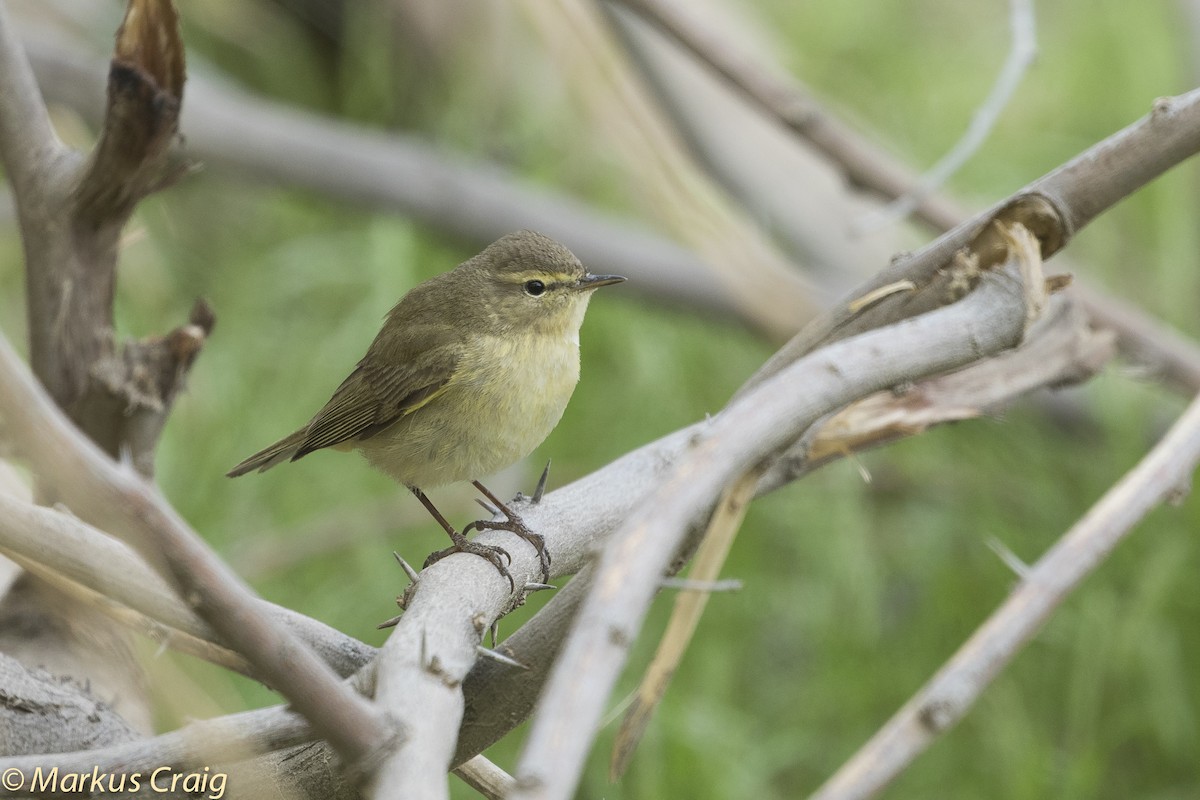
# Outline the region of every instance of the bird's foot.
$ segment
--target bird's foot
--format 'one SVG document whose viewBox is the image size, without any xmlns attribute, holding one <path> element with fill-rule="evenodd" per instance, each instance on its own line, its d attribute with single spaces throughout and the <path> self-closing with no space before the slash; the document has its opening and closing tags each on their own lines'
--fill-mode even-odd
<svg viewBox="0 0 1200 800">
<path fill-rule="evenodd" d="M 543 536 L 531 530 L 524 522 L 521 517 L 476 480 L 474 484 L 507 518 L 503 520 L 478 520 L 467 525 L 463 530 L 464 535 L 473 528 L 477 530 L 487 529 L 504 530 L 512 533 L 532 544 L 538 556 L 543 580 L 548 582 L 551 558 Z"/>
<path fill-rule="evenodd" d="M 464 534 L 472 527 L 468 525 L 461 533 L 449 532 L 453 543 L 451 547 L 430 554 L 424 562 L 423 568 L 427 568 L 432 564 L 450 555 L 457 553 L 467 553 L 479 556 L 490 562 L 504 578 L 510 582 L 510 591 L 515 591 L 515 582 L 506 566 L 512 562 L 511 556 L 506 550 L 500 547 L 472 542 Z"/>
</svg>

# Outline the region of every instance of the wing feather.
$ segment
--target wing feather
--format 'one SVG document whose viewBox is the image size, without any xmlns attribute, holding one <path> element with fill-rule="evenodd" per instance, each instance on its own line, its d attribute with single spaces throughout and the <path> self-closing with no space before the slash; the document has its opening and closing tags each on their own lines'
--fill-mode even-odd
<svg viewBox="0 0 1200 800">
<path fill-rule="evenodd" d="M 428 326 L 409 327 L 405 346 L 397 346 L 386 324 L 366 355 L 306 427 L 304 440 L 292 458 L 299 458 L 315 450 L 373 436 L 436 397 L 452 384 L 459 364 L 459 349 L 456 343 L 446 341 L 447 333 L 438 327 Z"/>
</svg>

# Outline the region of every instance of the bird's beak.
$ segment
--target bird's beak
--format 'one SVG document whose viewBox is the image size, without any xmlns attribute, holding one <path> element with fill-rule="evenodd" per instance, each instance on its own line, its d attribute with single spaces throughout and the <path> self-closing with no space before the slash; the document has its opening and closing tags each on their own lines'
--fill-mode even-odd
<svg viewBox="0 0 1200 800">
<path fill-rule="evenodd" d="M 611 275 L 594 275 L 589 273 L 579 280 L 576 288 L 580 290 L 590 290 L 604 286 L 620 283 L 626 280 L 623 276 Z"/>
</svg>

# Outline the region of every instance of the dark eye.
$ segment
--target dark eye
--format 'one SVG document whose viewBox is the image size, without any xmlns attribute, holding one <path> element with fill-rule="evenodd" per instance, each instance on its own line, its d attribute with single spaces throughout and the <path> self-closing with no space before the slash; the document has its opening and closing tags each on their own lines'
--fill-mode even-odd
<svg viewBox="0 0 1200 800">
<path fill-rule="evenodd" d="M 542 295 L 545 291 L 546 288 L 544 282 L 537 280 L 530 280 L 524 283 L 524 290 L 528 295 L 536 297 Z"/>
</svg>

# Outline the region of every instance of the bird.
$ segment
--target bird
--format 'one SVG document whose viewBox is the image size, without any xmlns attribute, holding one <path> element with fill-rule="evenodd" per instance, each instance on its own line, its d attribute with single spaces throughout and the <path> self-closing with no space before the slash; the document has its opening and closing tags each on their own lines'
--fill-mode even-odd
<svg viewBox="0 0 1200 800">
<path fill-rule="evenodd" d="M 412 288 L 393 306 L 367 352 L 319 411 L 304 426 L 240 462 L 227 473 L 230 478 L 268 469 L 323 449 L 358 450 L 370 464 L 410 490 L 451 538 L 451 547 L 431 554 L 425 566 L 458 551 L 485 557 L 516 588 L 505 564 L 512 558 L 503 548 L 473 542 L 465 536 L 473 527 L 507 529 L 534 545 L 545 581 L 549 576 L 550 556 L 543 539 L 479 481 L 529 455 L 559 423 L 579 378 L 579 332 L 594 289 L 623 282 L 624 276 L 590 274 L 572 252 L 552 238 L 526 229 L 505 235 L 463 263 Z M 468 480 L 507 518 L 499 521 L 476 521 L 457 532 L 424 493 L 426 489 Z"/>
</svg>

